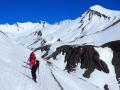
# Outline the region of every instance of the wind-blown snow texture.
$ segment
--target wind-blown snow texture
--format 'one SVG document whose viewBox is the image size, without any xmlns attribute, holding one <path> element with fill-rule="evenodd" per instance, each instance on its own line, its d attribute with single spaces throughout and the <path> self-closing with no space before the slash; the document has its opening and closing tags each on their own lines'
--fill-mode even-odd
<svg viewBox="0 0 120 90">
<path fill-rule="evenodd" d="M 57 60 L 50 59 L 51 64 L 49 64 L 43 59 L 41 57 L 44 53 L 40 52 L 39 50 L 36 52 L 37 58 L 40 62 L 39 75 L 37 72 L 37 79 L 38 83 L 34 83 L 30 78 L 31 78 L 31 71 L 27 68 L 23 67 L 28 58 L 31 51 L 28 49 L 34 49 L 40 47 L 40 46 L 49 44 L 51 45 L 49 53 L 48 52 L 49 55 L 55 51 L 57 47 L 64 45 L 83 45 L 87 44 L 99 46 L 105 43 L 116 40 L 120 40 L 120 11 L 115 11 L 106 9 L 98 5 L 91 7 L 80 17 L 74 20 L 67 20 L 63 21 L 53 24 L 52 25 L 46 22 L 33 23 L 29 22 L 25 23 L 18 23 L 11 25 L 8 24 L 4 25 L 0 25 L 0 43 L 1 41 L 0 50 L 0 62 L 1 60 L 0 66 L 1 70 L 0 71 L 1 75 L 0 76 L 0 90 L 103 90 L 104 84 L 108 84 L 110 90 L 119 90 L 119 86 L 115 76 L 115 73 L 114 68 L 111 62 L 113 57 L 113 53 L 111 49 L 109 48 L 95 48 L 98 52 L 100 55 L 100 59 L 104 60 L 104 61 L 108 66 L 110 73 L 108 74 L 99 71 L 95 69 L 95 71 L 94 71 L 89 79 L 83 77 L 82 73 L 86 70 L 80 69 L 78 64 L 75 72 L 71 72 L 70 74 L 65 71 L 64 71 L 66 63 L 64 63 L 64 57 L 61 53 L 56 59 Z"/>
</svg>

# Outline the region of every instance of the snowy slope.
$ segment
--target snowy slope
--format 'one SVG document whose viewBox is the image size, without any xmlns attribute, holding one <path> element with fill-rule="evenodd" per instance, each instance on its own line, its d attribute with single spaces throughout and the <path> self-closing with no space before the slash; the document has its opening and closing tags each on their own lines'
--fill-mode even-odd
<svg viewBox="0 0 120 90">
<path fill-rule="evenodd" d="M 62 70 L 57 70 L 57 68 L 54 68 L 54 69 L 45 62 L 47 61 L 45 61 L 39 57 L 36 58 L 41 61 L 40 63 L 40 67 L 39 74 L 37 74 L 38 78 L 37 79 L 38 83 L 33 82 L 31 79 L 30 69 L 24 67 L 22 66 L 27 64 L 23 63 L 24 62 L 28 59 L 30 52 L 29 50 L 25 48 L 20 46 L 13 41 L 10 40 L 12 39 L 7 38 L 4 34 L 0 33 L 0 43 L 1 41 L 0 50 L 0 62 L 1 60 L 0 66 L 1 70 L 0 71 L 1 75 L 0 76 L 0 90 L 71 90 L 69 89 L 76 90 L 82 90 L 84 89 L 89 90 L 89 88 L 92 88 L 92 90 L 101 90 L 94 86 L 90 85 L 87 83 L 81 80 L 80 80 L 78 85 L 73 79 L 71 79 L 69 75 L 64 73 Z M 40 52 L 39 51 L 35 54 L 39 54 L 37 55 L 40 56 Z M 78 86 L 81 84 L 83 84 L 83 86 Z M 88 87 L 84 87 L 87 85 L 88 85 Z M 73 84 L 75 85 L 70 85 Z"/>
<path fill-rule="evenodd" d="M 107 42 L 115 40 L 120 40 L 120 11 L 115 11 L 106 9 L 98 5 L 91 7 L 80 17 L 74 20 L 67 20 L 63 21 L 53 24 L 52 25 L 45 22 L 33 23 L 29 22 L 25 23 L 18 23 L 11 25 L 8 24 L 4 25 L 0 25 L 0 42 L 2 43 L 0 46 L 0 68 L 2 69 L 0 72 L 1 73 L 0 80 L 0 90 L 103 90 L 103 86 L 108 83 L 110 90 L 119 90 L 119 87 L 116 80 L 115 76 L 114 69 L 111 63 L 113 51 L 112 53 L 111 49 L 105 48 L 96 48 L 100 55 L 100 58 L 105 61 L 110 69 L 110 73 L 108 74 L 101 72 L 97 70 L 93 73 L 92 74 L 90 79 L 87 79 L 82 76 L 84 70 L 77 68 L 76 72 L 73 72 L 70 74 L 63 70 L 65 69 L 64 56 L 60 54 L 55 62 L 53 59 L 51 59 L 52 65 L 50 65 L 40 57 L 42 53 L 38 51 L 37 53 L 36 53 L 38 57 L 36 58 L 41 61 L 40 63 L 40 67 L 39 74 L 37 74 L 38 78 L 37 77 L 38 82 L 37 84 L 33 82 L 30 78 L 31 78 L 30 70 L 26 68 L 25 68 L 21 65 L 25 65 L 24 61 L 28 61 L 27 60 L 31 51 L 23 47 L 18 45 L 19 44 L 31 49 L 32 48 L 36 48 L 42 45 L 46 44 L 50 44 L 51 46 L 49 53 L 50 54 L 55 51 L 55 50 L 58 46 L 65 45 L 79 45 L 88 44 L 97 45 L 101 45 Z M 105 51 L 105 54 L 101 53 Z"/>
</svg>

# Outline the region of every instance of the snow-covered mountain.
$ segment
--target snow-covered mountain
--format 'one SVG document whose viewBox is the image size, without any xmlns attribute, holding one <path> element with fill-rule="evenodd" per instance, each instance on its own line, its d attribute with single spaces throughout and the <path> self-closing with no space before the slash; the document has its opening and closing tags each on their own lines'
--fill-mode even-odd
<svg viewBox="0 0 120 90">
<path fill-rule="evenodd" d="M 109 38 L 108 34 L 109 35 L 112 33 L 117 34 L 118 34 L 120 25 L 119 26 L 120 18 L 120 11 L 115 11 L 106 9 L 98 5 L 91 7 L 80 17 L 74 20 L 68 20 L 62 21 L 58 23 L 52 24 L 52 25 L 45 22 L 35 23 L 29 23 L 31 22 L 25 23 L 17 23 L 13 25 L 8 25 L 10 24 L 4 25 L 0 25 L 0 30 L 6 33 L 7 33 L 8 36 L 12 38 L 14 37 L 17 41 L 23 45 L 27 46 L 25 47 L 33 48 L 37 46 L 40 46 L 41 42 L 42 42 L 43 45 L 46 41 L 46 44 L 51 44 L 57 42 L 59 39 L 62 43 L 69 42 L 73 42 L 69 44 L 77 44 L 75 43 L 82 44 L 86 43 L 95 44 L 100 44 L 113 40 L 119 39 L 119 35 L 115 35 L 113 39 L 108 40 Z M 105 42 L 102 42 L 103 38 L 107 38 L 108 37 Z M 101 37 L 101 33 L 102 35 L 104 32 L 104 36 Z M 109 34 L 107 33 L 105 32 L 109 32 Z M 115 31 L 116 30 L 117 28 L 117 31 Z M 15 32 L 12 32 L 13 31 Z"/>
<path fill-rule="evenodd" d="M 50 62 L 53 64 L 49 66 L 40 56 L 39 60 L 41 60 L 40 71 L 40 75 L 38 75 L 38 79 L 39 85 L 36 85 L 31 81 L 23 75 L 21 75 L 21 72 L 30 76 L 30 71 L 25 69 L 24 70 L 21 66 L 23 63 L 23 61 L 26 61 L 29 55 L 30 51 L 25 49 L 24 47 L 26 47 L 30 49 L 35 49 L 42 46 L 46 45 L 50 45 L 50 50 L 48 54 L 49 55 L 50 55 L 54 52 L 55 52 L 57 47 L 65 45 L 76 45 L 74 46 L 94 45 L 99 46 L 106 43 L 111 41 L 120 40 L 120 11 L 117 11 L 106 9 L 98 5 L 94 5 L 96 6 L 91 7 L 80 17 L 74 20 L 67 20 L 52 24 L 46 23 L 48 22 L 41 21 L 37 23 L 33 23 L 29 22 L 25 23 L 18 23 L 11 25 L 7 24 L 3 25 L 0 25 L 0 41 L 4 44 L 0 45 L 1 61 L 4 62 L 0 65 L 2 69 L 8 72 L 7 74 L 2 71 L 0 72 L 5 74 L 0 78 L 6 78 L 6 80 L 2 79 L 1 83 L 0 90 L 40 90 L 91 90 L 103 90 L 104 85 L 106 84 L 108 85 L 110 90 L 119 90 L 119 85 L 116 79 L 115 71 L 113 65 L 112 66 L 113 51 L 109 48 L 95 47 L 95 49 L 98 53 L 100 57 L 100 59 L 104 61 L 107 65 L 109 69 L 110 73 L 105 73 L 96 69 L 94 71 L 90 77 L 91 78 L 87 78 L 83 77 L 83 73 L 86 69 L 79 69 L 80 65 L 79 63 L 76 67 L 76 71 L 75 72 L 67 73 L 68 72 L 63 70 L 65 69 L 67 63 L 64 63 L 64 58 L 65 60 L 67 54 L 63 55 L 61 54 L 56 57 L 56 60 L 50 59 Z M 6 89 L 6 82 L 11 83 L 9 82 L 13 80 L 15 81 L 9 85 L 13 88 L 10 88 L 8 85 Z M 14 87 L 14 84 L 17 82 L 18 78 L 16 77 L 21 77 L 18 84 Z M 41 53 L 42 52 L 37 51 L 37 53 L 39 57 Z M 12 70 L 15 75 L 11 74 Z M 19 68 L 16 70 L 17 66 Z M 10 73 L 10 78 L 8 78 Z M 23 55 L 26 54 L 27 56 Z M 33 87 L 29 86 L 32 85 Z M 18 46 L 21 45 L 23 46 Z M 13 78 L 15 77 L 16 79 Z M 23 85 L 25 84 L 26 86 Z"/>
</svg>

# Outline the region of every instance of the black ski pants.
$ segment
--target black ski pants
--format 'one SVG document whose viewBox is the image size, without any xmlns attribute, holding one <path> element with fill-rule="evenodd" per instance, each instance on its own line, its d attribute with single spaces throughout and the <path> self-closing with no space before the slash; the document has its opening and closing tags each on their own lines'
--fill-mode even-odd
<svg viewBox="0 0 120 90">
<path fill-rule="evenodd" d="M 36 78 L 36 76 L 37 66 L 32 66 L 31 71 L 32 77 Z"/>
</svg>

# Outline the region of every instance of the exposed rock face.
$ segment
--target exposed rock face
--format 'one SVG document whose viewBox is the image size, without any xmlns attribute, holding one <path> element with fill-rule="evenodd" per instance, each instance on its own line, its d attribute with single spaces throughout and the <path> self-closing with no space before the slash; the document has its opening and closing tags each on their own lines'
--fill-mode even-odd
<svg viewBox="0 0 120 90">
<path fill-rule="evenodd" d="M 104 90 L 109 90 L 108 85 L 106 83 L 104 86 Z"/>
<path fill-rule="evenodd" d="M 120 40 L 116 40 L 118 41 L 113 41 L 105 44 L 101 46 L 104 47 L 108 47 L 112 49 L 113 51 L 113 55 L 112 64 L 114 65 L 116 76 L 116 78 L 120 84 Z"/>
<path fill-rule="evenodd" d="M 81 47 L 79 46 L 77 47 L 70 47 L 67 51 L 66 49 L 65 62 L 67 62 L 67 64 L 65 68 L 67 71 L 68 69 L 68 72 L 74 71 L 76 66 L 77 66 L 78 63 L 80 63 L 81 53 L 82 55 Z"/>
<path fill-rule="evenodd" d="M 55 49 L 57 50 L 51 54 L 51 55 L 46 58 L 46 59 L 50 59 L 51 58 L 56 59 L 56 56 L 60 54 L 62 51 L 62 55 L 63 54 L 69 50 L 69 49 L 73 47 L 73 46 L 68 45 L 65 45 L 61 46 Z"/>
<path fill-rule="evenodd" d="M 99 59 L 99 55 L 95 49 L 94 50 L 94 46 L 90 45 L 81 46 L 63 45 L 65 46 L 58 47 L 55 52 L 51 55 L 46 58 L 49 59 L 53 57 L 53 59 L 56 59 L 56 56 L 60 54 L 62 52 L 63 54 L 66 53 L 65 56 L 65 60 L 63 61 L 67 62 L 67 64 L 65 68 L 68 72 L 74 71 L 76 66 L 80 63 L 82 65 L 80 66 L 82 70 L 84 67 L 86 70 L 84 74 L 83 75 L 84 77 L 89 78 L 91 73 L 95 70 L 93 69 L 97 69 L 106 73 L 109 73 L 109 70 L 107 66 L 103 61 Z"/>
<path fill-rule="evenodd" d="M 85 68 L 86 70 L 84 74 L 82 75 L 85 77 L 89 78 L 91 73 L 93 72 L 95 68 L 99 70 L 100 71 L 102 71 L 106 73 L 109 73 L 109 70 L 106 63 L 104 61 L 100 60 L 98 52 L 93 48 L 95 47 L 90 45 L 86 45 L 82 47 L 81 63 L 81 68 Z"/>
<path fill-rule="evenodd" d="M 42 51 L 46 50 L 44 51 L 49 51 L 50 47 L 50 45 L 43 45 L 45 46 L 41 46 L 39 47 L 34 49 L 34 51 L 41 50 Z"/>
<path fill-rule="evenodd" d="M 47 56 L 50 49 L 50 45 L 44 45 L 46 46 L 42 46 L 35 49 L 34 51 L 41 50 L 42 51 L 46 51 L 46 53 L 41 57 L 43 58 Z"/>
<path fill-rule="evenodd" d="M 34 34 L 35 36 L 36 34 L 41 37 L 42 36 L 42 32 L 40 31 L 35 31 Z"/>
<path fill-rule="evenodd" d="M 93 10 L 90 9 L 89 12 L 89 21 L 93 15 L 96 15 L 100 17 L 104 17 L 105 19 L 109 19 L 111 18 L 105 15 L 100 13 L 100 12 Z"/>
</svg>

